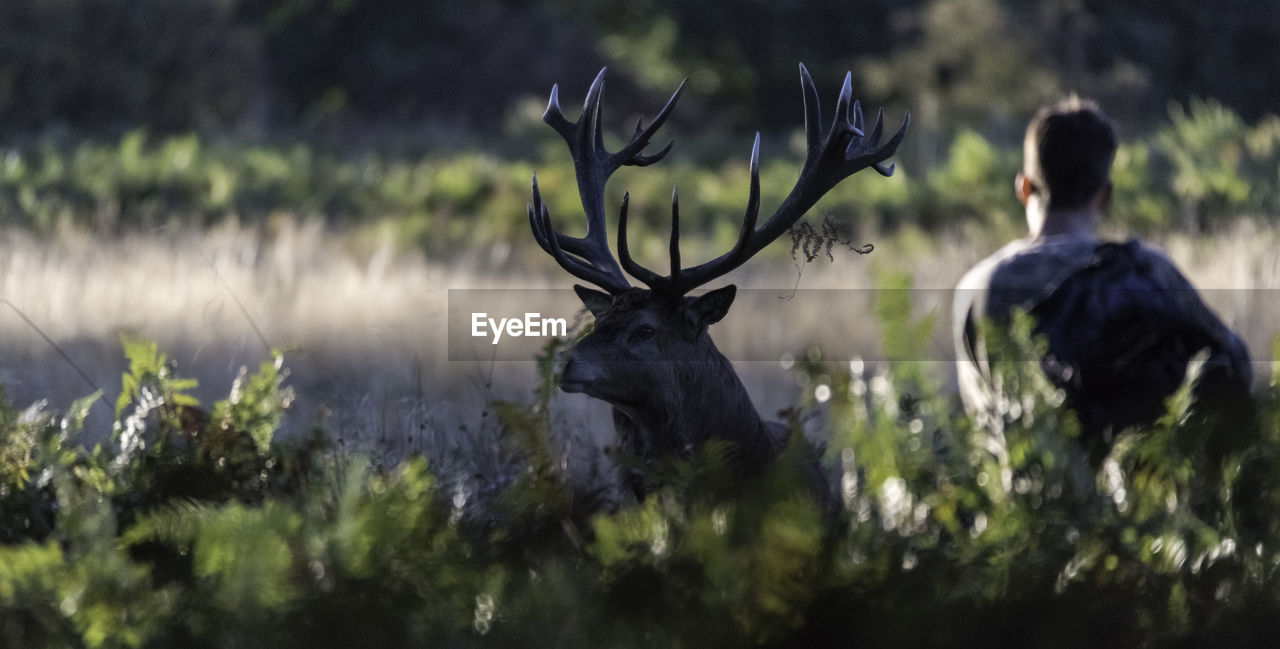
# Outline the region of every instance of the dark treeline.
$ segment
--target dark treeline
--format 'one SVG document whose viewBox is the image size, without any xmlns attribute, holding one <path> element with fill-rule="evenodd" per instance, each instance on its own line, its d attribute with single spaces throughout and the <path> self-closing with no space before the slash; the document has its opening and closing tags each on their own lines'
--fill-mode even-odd
<svg viewBox="0 0 1280 649">
<path fill-rule="evenodd" d="M 1146 130 L 1149 120 L 1163 118 L 1169 102 L 1212 97 L 1250 121 L 1280 106 L 1280 13 L 1266 0 L 1213 4 L 1179 0 L 1056 0 L 1034 4 L 1009 0 L 904 0 L 684 3 L 649 0 L 555 0 L 538 4 L 499 0 L 464 2 L 364 0 L 8 0 L 0 4 L 0 128 L 14 135 L 63 127 L 94 132 L 143 126 L 159 131 L 360 132 L 384 126 L 434 127 L 479 134 L 494 130 L 521 97 L 544 94 L 553 81 L 584 85 L 600 64 L 614 65 L 610 95 L 651 97 L 688 75 L 693 90 L 680 117 L 730 128 L 790 129 L 797 115 L 796 61 L 805 61 L 831 84 L 846 67 L 857 70 L 860 96 L 913 110 L 931 130 L 962 123 L 995 135 L 1015 134 L 1035 105 L 1071 89 L 1097 97 L 1131 130 Z"/>
</svg>

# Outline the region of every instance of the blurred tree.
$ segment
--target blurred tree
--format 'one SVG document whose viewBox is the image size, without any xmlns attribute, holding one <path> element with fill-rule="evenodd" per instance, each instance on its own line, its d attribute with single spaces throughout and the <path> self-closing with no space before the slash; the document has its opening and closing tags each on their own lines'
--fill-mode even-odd
<svg viewBox="0 0 1280 649">
<path fill-rule="evenodd" d="M 252 33 L 236 23 L 231 3 L 223 0 L 7 0 L 0 2 L 0 125 L 9 130 L 37 128 L 60 122 L 88 128 L 113 127 L 143 123 L 166 129 L 188 129 L 199 126 L 225 126 L 241 115 L 251 100 L 260 56 Z"/>
<path fill-rule="evenodd" d="M 1188 0 L 1081 0 L 1076 11 L 1088 16 L 1088 26 L 1079 45 L 1086 68 L 1093 73 L 1110 65 L 1127 67 L 1145 76 L 1149 86 L 1142 108 L 1150 113 L 1161 113 L 1170 100 L 1185 103 L 1193 98 L 1214 98 L 1238 112 L 1249 122 L 1280 108 L 1280 88 L 1273 82 L 1280 74 L 1280 13 L 1273 2 L 1265 0 L 1239 0 L 1227 3 L 1205 3 Z"/>
<path fill-rule="evenodd" d="M 807 62 L 819 81 L 849 69 L 863 56 L 886 56 L 896 45 L 895 34 L 887 28 L 896 14 L 922 4 L 918 1 L 869 0 L 854 7 L 836 0 L 779 3 L 757 0 L 735 3 L 693 3 L 656 0 L 627 0 L 607 3 L 596 0 L 558 0 L 563 10 L 587 16 L 602 31 L 600 50 L 645 86 L 664 89 L 688 75 L 692 89 L 723 108 L 719 116 L 728 127 L 792 128 L 796 113 L 797 62 Z"/>
<path fill-rule="evenodd" d="M 863 65 L 871 94 L 897 96 L 915 112 L 917 126 L 910 147 L 918 163 L 930 168 L 941 162 L 946 152 L 942 150 L 949 129 L 978 128 L 1010 141 L 1023 126 L 1026 114 L 1054 95 L 1058 88 L 1053 70 L 1039 60 L 1033 41 L 1035 35 L 1020 28 L 999 0 L 934 0 L 916 12 L 901 16 L 896 26 L 898 46 L 886 57 L 866 60 Z"/>
<path fill-rule="evenodd" d="M 1170 102 L 1185 103 L 1197 97 L 1212 97 L 1252 120 L 1274 111 L 1280 103 L 1280 91 L 1271 81 L 1280 71 L 1280 15 L 1270 3 L 1249 0 L 1221 6 L 1190 2 L 1063 0 L 1029 3 L 1006 0 L 931 0 L 897 16 L 892 22 L 898 43 L 888 56 L 871 58 L 863 65 L 872 92 L 899 95 L 919 116 L 913 149 L 927 167 L 944 157 L 941 144 L 954 128 L 977 128 L 1009 144 L 1017 141 L 1026 118 L 1043 102 L 1074 91 L 1097 99 L 1128 133 L 1143 133 L 1160 127 Z"/>
<path fill-rule="evenodd" d="M 502 117 L 515 97 L 530 93 L 545 94 L 553 79 L 590 78 L 600 58 L 592 55 L 592 36 L 581 24 L 565 21 L 538 6 L 505 0 L 481 0 L 465 3 L 431 2 L 406 3 L 395 0 L 240 0 L 240 17 L 262 33 L 276 87 L 279 118 L 286 123 L 298 118 L 313 123 L 336 114 L 402 123 L 428 117 L 481 131 L 486 121 Z"/>
<path fill-rule="evenodd" d="M 0 130 L 31 130 L 62 122 L 83 129 L 145 126 L 165 130 L 215 130 L 247 123 L 281 129 L 347 126 L 359 133 L 384 124 L 397 131 L 434 122 L 465 136 L 484 133 L 529 95 L 543 96 L 552 82 L 589 78 L 604 62 L 616 67 L 609 88 L 618 105 L 648 105 L 630 95 L 664 93 L 687 75 L 692 91 L 678 117 L 705 128 L 791 130 L 795 122 L 796 62 L 806 61 L 822 88 L 835 83 L 841 70 L 852 68 L 868 103 L 910 107 L 918 117 L 907 156 L 927 164 L 945 159 L 940 142 L 961 126 L 1004 141 L 1015 136 L 1036 104 L 1073 90 L 1098 98 L 1128 131 L 1158 128 L 1170 101 L 1212 98 L 1251 122 L 1280 105 L 1280 15 L 1267 0 L 1241 0 L 1221 6 L 1181 0 L 1053 0 L 1031 3 L 1008 0 L 866 0 L 855 7 L 833 0 L 787 2 L 683 3 L 666 0 L 555 0 L 534 4 L 505 0 L 399 2 L 395 0 L 6 0 L 0 3 Z"/>
</svg>

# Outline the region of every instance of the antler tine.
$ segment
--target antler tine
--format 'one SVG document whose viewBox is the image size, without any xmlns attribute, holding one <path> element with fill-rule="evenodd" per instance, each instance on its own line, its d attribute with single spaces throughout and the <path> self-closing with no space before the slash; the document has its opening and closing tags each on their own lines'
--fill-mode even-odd
<svg viewBox="0 0 1280 649">
<path fill-rule="evenodd" d="M 673 282 L 677 282 L 681 273 L 681 265 L 679 245 L 679 232 L 680 234 L 679 222 L 678 190 L 673 188 L 672 199 L 672 211 L 671 230 L 669 247 L 670 267 L 670 277 Z"/>
<path fill-rule="evenodd" d="M 535 173 L 532 183 L 533 202 L 526 205 L 532 229 L 535 239 L 543 250 L 549 254 L 553 254 L 554 249 L 553 244 L 558 243 L 552 241 L 554 233 L 549 229 L 549 212 L 541 197 Z"/>
<path fill-rule="evenodd" d="M 868 139 L 871 143 L 878 143 L 883 133 L 883 125 L 884 111 L 882 107 L 878 112 L 876 117 L 876 121 L 871 134 Z M 882 162 L 876 162 L 871 166 L 875 171 L 886 177 L 890 177 L 894 173 L 895 165 L 884 166 Z M 850 145 L 851 147 L 855 144 L 851 141 Z M 848 155 L 848 150 L 845 155 Z"/>
<path fill-rule="evenodd" d="M 559 133 L 567 140 L 572 137 L 572 130 L 573 124 L 566 119 L 560 106 L 559 99 L 558 84 L 553 84 L 547 108 L 545 110 L 542 118 L 544 122 L 550 126 Z"/>
<path fill-rule="evenodd" d="M 852 100 L 852 81 L 851 72 L 847 72 L 838 98 L 835 118 L 831 128 L 829 138 L 836 138 L 843 137 L 849 131 L 858 136 L 863 136 L 861 125 L 860 105 Z M 850 114 L 851 104 L 857 107 L 853 115 Z"/>
<path fill-rule="evenodd" d="M 872 142 L 879 142 L 883 132 L 883 126 L 884 112 L 883 108 L 880 108 L 877 113 L 876 121 L 869 139 Z"/>
<path fill-rule="evenodd" d="M 630 157 L 627 161 L 623 163 L 629 166 L 645 167 L 661 161 L 670 151 L 673 148 L 674 140 L 672 140 L 659 151 L 655 154 L 649 155 L 636 154 Z"/>
<path fill-rule="evenodd" d="M 758 219 L 760 202 L 760 176 L 759 163 L 760 135 L 758 131 L 755 136 L 750 163 L 750 184 L 748 202 L 738 240 L 733 248 L 727 256 L 727 260 L 739 260 L 744 255 L 755 231 L 756 223 Z"/>
<path fill-rule="evenodd" d="M 760 135 L 758 131 L 755 136 L 750 163 L 750 184 L 748 204 L 738 246 L 743 247 L 755 230 L 755 225 L 758 218 L 760 199 L 760 167 L 759 163 Z"/>
<path fill-rule="evenodd" d="M 580 143 L 590 147 L 592 153 L 604 155 L 602 100 L 603 96 L 605 75 L 607 67 L 601 69 L 601 70 L 593 81 L 584 100 L 583 110 L 579 121 L 584 122 L 583 135 L 590 137 L 587 142 Z"/>
<path fill-rule="evenodd" d="M 825 136 L 821 131 L 818 95 L 808 70 L 801 63 L 800 72 L 804 102 L 807 155 L 796 184 L 777 209 L 761 227 L 755 228 L 759 206 L 759 135 L 753 148 L 751 166 L 751 186 L 746 214 L 739 240 L 733 249 L 714 259 L 684 271 L 672 280 L 671 290 L 680 294 L 730 272 L 784 233 L 824 195 L 844 179 L 869 166 L 882 175 L 891 175 L 895 167 L 882 164 L 896 152 L 909 127 L 910 115 L 906 114 L 899 130 L 884 144 L 878 143 L 883 131 L 883 109 L 869 137 L 865 133 L 861 105 L 852 99 L 852 75 L 847 72 L 837 101 L 835 118 Z"/>
<path fill-rule="evenodd" d="M 617 242 L 619 259 L 626 272 L 638 279 L 653 290 L 666 285 L 666 279 L 654 272 L 640 265 L 631 257 L 627 238 L 627 229 L 629 198 L 629 192 L 624 195 L 619 215 Z"/>
<path fill-rule="evenodd" d="M 636 131 L 629 143 L 611 157 L 617 158 L 617 164 L 643 167 L 658 162 L 666 156 L 674 145 L 674 141 L 669 142 L 663 149 L 652 155 L 642 155 L 642 150 L 649 144 L 651 139 L 666 121 L 683 91 L 688 80 L 683 80 L 676 90 L 648 127 L 642 129 L 642 120 L 638 120 Z"/>
<path fill-rule="evenodd" d="M 535 190 L 535 195 L 534 202 L 539 204 L 536 209 L 533 203 L 526 203 L 527 211 L 531 227 L 535 240 L 543 250 L 549 254 L 552 252 L 545 233 L 541 228 L 541 220 L 538 212 L 542 207 L 536 189 L 536 175 L 534 180 Z"/>
<path fill-rule="evenodd" d="M 801 63 L 799 67 L 800 71 L 805 115 L 805 125 L 807 150 L 812 151 L 819 147 L 822 141 L 821 126 L 821 112 L 818 94 L 814 83 L 806 67 Z"/>
<path fill-rule="evenodd" d="M 896 167 L 893 163 L 886 167 L 882 162 L 894 154 L 905 136 L 910 124 L 910 112 L 905 112 L 903 124 L 890 140 L 876 149 L 876 155 L 877 159 L 871 166 L 876 172 L 886 177 L 892 176 Z M 870 138 L 872 142 L 878 141 L 882 131 L 883 108 L 877 116 L 877 123 Z"/>
</svg>

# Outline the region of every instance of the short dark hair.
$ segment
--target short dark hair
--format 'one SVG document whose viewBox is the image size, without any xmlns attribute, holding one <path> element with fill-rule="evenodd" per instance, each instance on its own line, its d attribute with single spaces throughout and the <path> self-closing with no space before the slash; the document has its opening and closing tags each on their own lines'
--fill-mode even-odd
<svg viewBox="0 0 1280 649">
<path fill-rule="evenodd" d="M 1046 202 L 1048 209 L 1068 209 L 1082 207 L 1101 190 L 1108 181 L 1117 148 L 1117 137 L 1112 123 L 1095 102 L 1072 96 L 1052 105 L 1041 108 L 1028 125 L 1024 141 L 1024 173 L 1032 182 L 1036 191 Z"/>
</svg>

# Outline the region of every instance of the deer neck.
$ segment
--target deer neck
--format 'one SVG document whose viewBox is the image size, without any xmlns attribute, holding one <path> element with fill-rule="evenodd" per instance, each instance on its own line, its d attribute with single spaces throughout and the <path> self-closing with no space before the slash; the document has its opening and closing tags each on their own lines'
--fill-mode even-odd
<svg viewBox="0 0 1280 649">
<path fill-rule="evenodd" d="M 635 407 L 614 407 L 615 426 L 624 445 L 637 456 L 646 458 L 667 457 L 692 458 L 703 444 L 712 439 L 731 441 L 740 460 L 750 465 L 761 464 L 776 455 L 776 443 L 765 422 L 760 418 L 748 394 L 729 361 L 714 348 L 701 360 L 680 362 L 676 368 L 674 385 L 664 388 L 658 387 L 643 404 Z"/>
</svg>

